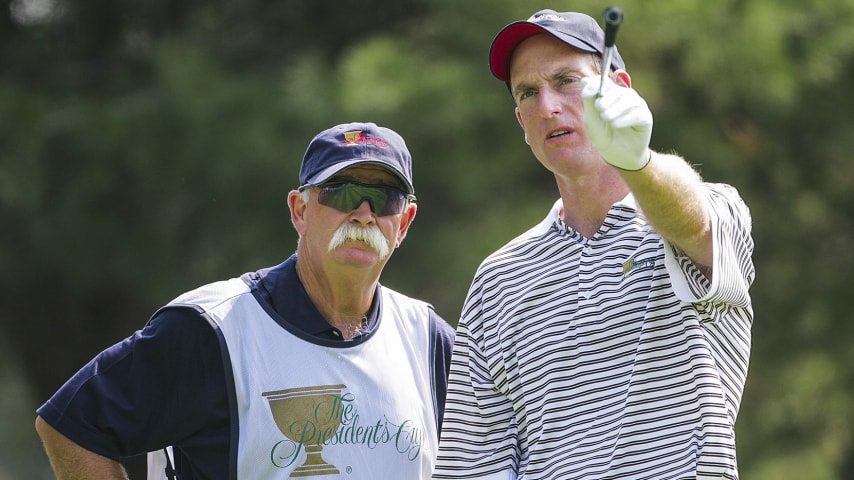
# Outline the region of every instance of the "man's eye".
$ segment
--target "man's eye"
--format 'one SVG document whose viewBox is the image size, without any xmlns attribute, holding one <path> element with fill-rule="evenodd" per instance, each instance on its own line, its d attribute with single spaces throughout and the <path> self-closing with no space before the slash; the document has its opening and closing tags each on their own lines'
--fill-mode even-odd
<svg viewBox="0 0 854 480">
<path fill-rule="evenodd" d="M 522 100 L 527 98 L 535 94 L 535 91 L 533 90 L 528 90 L 521 92 L 519 95 L 519 100 Z"/>
<path fill-rule="evenodd" d="M 574 76 L 569 76 L 565 77 L 562 77 L 559 82 L 559 86 L 563 92 L 576 92 L 582 90 L 582 77 Z"/>
</svg>

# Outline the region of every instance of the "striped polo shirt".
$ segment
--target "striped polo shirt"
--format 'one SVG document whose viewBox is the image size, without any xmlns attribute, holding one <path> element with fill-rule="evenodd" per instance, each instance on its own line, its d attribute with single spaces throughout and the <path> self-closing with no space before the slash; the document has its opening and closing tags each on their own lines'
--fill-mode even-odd
<svg viewBox="0 0 854 480">
<path fill-rule="evenodd" d="M 652 229 L 631 195 L 613 205 L 600 229 L 588 240 L 560 221 L 560 199 L 542 222 L 499 249 L 480 265 L 467 296 L 457 334 L 435 479 L 674 479 L 737 478 L 734 427 L 748 368 L 752 311 L 748 290 L 754 278 L 750 212 L 732 186 L 707 183 L 704 190 L 711 210 L 714 249 L 713 278 L 709 281 L 686 256 Z"/>
</svg>

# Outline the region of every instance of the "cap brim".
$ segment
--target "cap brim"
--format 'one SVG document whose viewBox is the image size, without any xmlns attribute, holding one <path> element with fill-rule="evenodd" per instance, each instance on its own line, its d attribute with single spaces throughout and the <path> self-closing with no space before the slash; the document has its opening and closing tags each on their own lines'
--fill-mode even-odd
<svg viewBox="0 0 854 480">
<path fill-rule="evenodd" d="M 321 171 L 312 177 L 308 179 L 305 185 L 309 185 L 314 186 L 322 184 L 332 178 L 340 172 L 352 166 L 365 164 L 376 165 L 383 167 L 398 178 L 406 193 L 414 194 L 414 187 L 399 173 L 389 164 L 380 160 L 362 159 L 355 159 L 353 160 L 337 163 Z"/>
<path fill-rule="evenodd" d="M 510 59 L 513 52 L 520 42 L 531 36 L 541 33 L 551 33 L 541 26 L 525 21 L 520 21 L 508 25 L 498 33 L 492 43 L 490 50 L 490 68 L 493 75 L 500 80 L 507 82 L 509 81 Z"/>
<path fill-rule="evenodd" d="M 569 34 L 553 31 L 539 25 L 526 21 L 519 21 L 508 25 L 498 33 L 492 43 L 490 50 L 490 68 L 493 75 L 504 82 L 510 82 L 510 61 L 514 50 L 522 41 L 536 34 L 545 33 L 550 35 L 564 43 L 585 52 L 595 53 L 600 52 L 597 48 Z"/>
</svg>

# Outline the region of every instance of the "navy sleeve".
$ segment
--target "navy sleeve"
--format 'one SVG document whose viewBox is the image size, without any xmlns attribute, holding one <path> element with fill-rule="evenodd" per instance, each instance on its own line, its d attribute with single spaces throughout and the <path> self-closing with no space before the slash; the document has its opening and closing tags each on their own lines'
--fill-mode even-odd
<svg viewBox="0 0 854 480">
<path fill-rule="evenodd" d="M 190 308 L 167 308 L 159 311 L 143 329 L 102 352 L 81 369 L 37 411 L 42 418 L 63 434 L 85 448 L 112 459 L 144 453 L 170 445 L 187 445 L 191 450 L 194 442 L 210 445 L 212 437 L 228 439 L 228 402 L 224 382 L 224 369 L 218 340 L 214 330 L 203 317 Z"/>
<path fill-rule="evenodd" d="M 454 330 L 446 321 L 435 312 L 433 308 L 429 308 L 429 314 L 430 330 L 432 339 L 431 354 L 433 362 L 434 378 L 434 388 L 437 411 L 437 423 L 438 431 L 441 432 L 448 381 L 449 372 L 454 339 Z"/>
</svg>

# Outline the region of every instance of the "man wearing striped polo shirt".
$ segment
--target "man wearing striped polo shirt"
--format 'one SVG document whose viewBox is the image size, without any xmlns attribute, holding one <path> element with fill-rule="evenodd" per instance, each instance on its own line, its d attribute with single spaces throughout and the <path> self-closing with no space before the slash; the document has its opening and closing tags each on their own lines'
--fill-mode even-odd
<svg viewBox="0 0 854 480">
<path fill-rule="evenodd" d="M 516 116 L 535 157 L 554 175 L 561 196 L 544 220 L 491 255 L 479 267 L 467 297 L 457 332 L 435 479 L 738 479 L 734 428 L 748 368 L 752 311 L 748 289 L 754 278 L 750 212 L 733 187 L 705 182 L 681 157 L 649 150 L 653 119 L 647 104 L 633 88 L 620 53 L 614 51 L 608 73 L 599 86 L 604 36 L 596 21 L 586 15 L 542 10 L 526 21 L 511 23 L 496 36 L 491 47 L 490 64 L 493 75 L 506 83 L 515 101 Z"/>
</svg>

